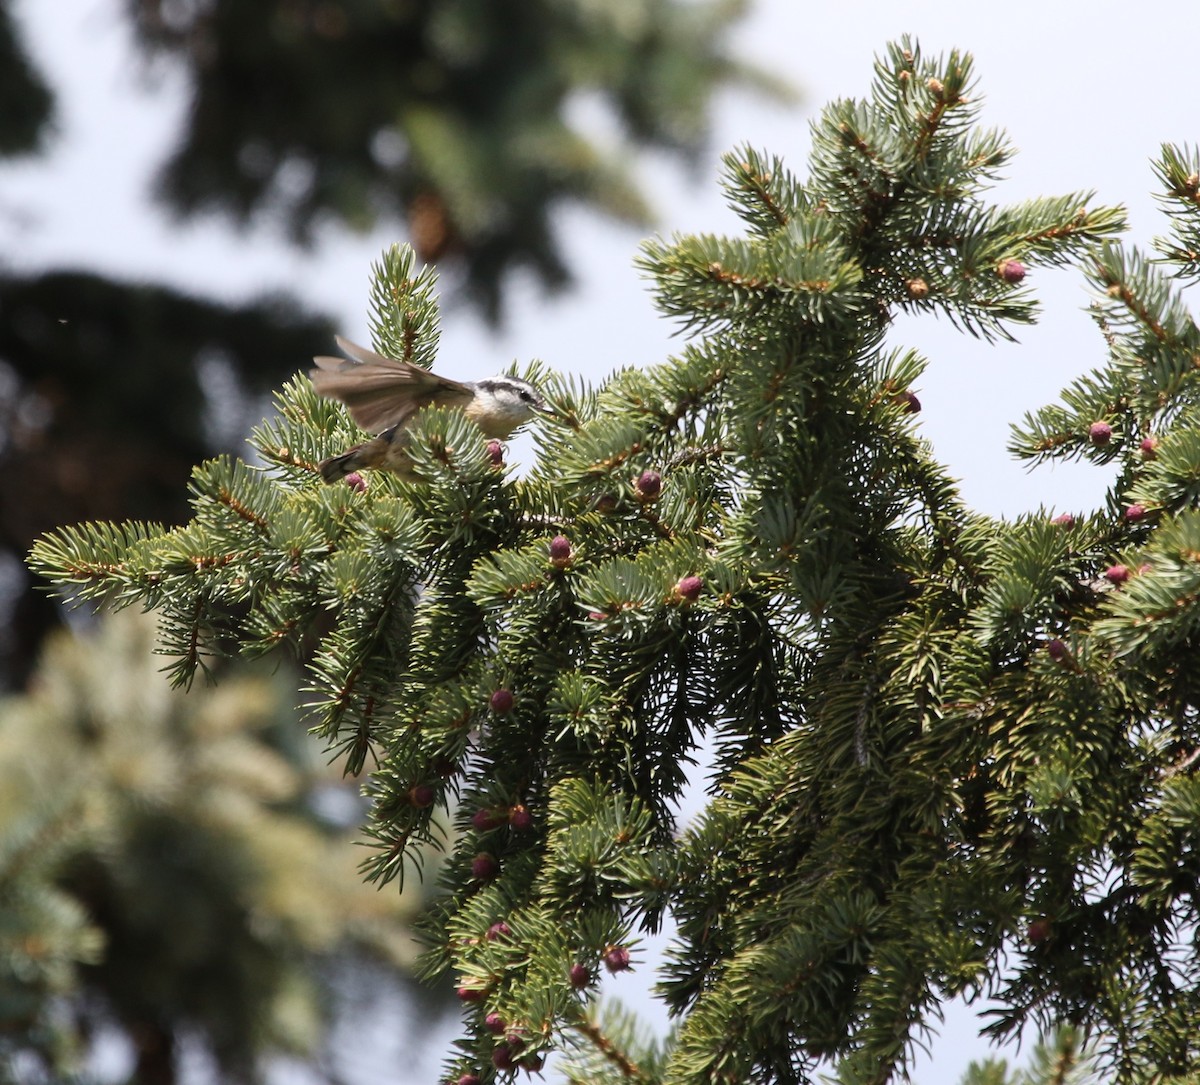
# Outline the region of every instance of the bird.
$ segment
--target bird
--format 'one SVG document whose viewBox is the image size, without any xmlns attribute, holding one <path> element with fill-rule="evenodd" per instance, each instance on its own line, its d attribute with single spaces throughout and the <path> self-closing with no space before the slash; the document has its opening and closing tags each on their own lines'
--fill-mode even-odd
<svg viewBox="0 0 1200 1085">
<path fill-rule="evenodd" d="M 336 342 L 347 358 L 316 356 L 310 378 L 318 395 L 344 403 L 356 424 L 377 436 L 317 464 L 325 483 L 333 483 L 363 468 L 385 469 L 410 480 L 416 478 L 408 451 L 407 429 L 418 411 L 428 406 L 460 407 L 488 439 L 503 439 L 536 415 L 557 416 L 537 389 L 528 382 L 506 374 L 464 383 L 437 375 L 410 362 L 388 357 L 338 336 Z"/>
</svg>

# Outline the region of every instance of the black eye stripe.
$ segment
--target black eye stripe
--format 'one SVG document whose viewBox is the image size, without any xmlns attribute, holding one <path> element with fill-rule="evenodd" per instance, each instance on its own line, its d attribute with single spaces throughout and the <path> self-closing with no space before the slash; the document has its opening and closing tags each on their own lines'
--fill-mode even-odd
<svg viewBox="0 0 1200 1085">
<path fill-rule="evenodd" d="M 525 404 L 536 406 L 542 402 L 540 394 L 526 382 L 506 375 L 474 381 L 469 385 L 474 391 L 486 393 L 494 397 L 516 399 Z"/>
</svg>

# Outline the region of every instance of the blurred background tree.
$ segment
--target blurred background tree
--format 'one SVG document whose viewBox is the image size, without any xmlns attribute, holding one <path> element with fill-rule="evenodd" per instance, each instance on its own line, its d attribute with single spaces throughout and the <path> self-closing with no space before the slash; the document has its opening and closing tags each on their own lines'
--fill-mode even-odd
<svg viewBox="0 0 1200 1085">
<path fill-rule="evenodd" d="M 393 220 L 425 260 L 437 260 L 461 296 L 498 321 L 506 285 L 517 272 L 531 272 L 547 290 L 570 283 L 555 217 L 567 205 L 582 205 L 624 222 L 645 223 L 651 212 L 633 173 L 639 152 L 656 148 L 687 162 L 702 148 L 714 93 L 735 84 L 783 95 L 782 85 L 728 55 L 725 44 L 745 5 L 741 0 L 694 3 L 642 0 L 616 5 L 518 0 L 211 0 L 124 0 L 142 66 L 175 65 L 187 71 L 192 103 L 173 148 L 164 147 L 157 199 L 185 220 L 217 210 L 243 225 L 282 224 L 297 245 L 310 244 L 318 224 L 358 229 Z M 233 308 L 155 284 L 117 282 L 86 270 L 53 268 L 29 277 L 0 270 L 0 569 L 9 581 L 9 615 L 0 647 L 0 681 L 19 686 L 57 612 L 20 573 L 20 560 L 37 534 L 69 521 L 131 517 L 178 522 L 187 512 L 179 496 L 191 465 L 243 441 L 238 402 L 276 385 L 330 338 L 328 321 L 284 298 L 255 299 Z M 0 155 L 29 155 L 45 149 L 53 132 L 53 93 L 26 54 L 9 0 L 0 0 Z M 599 110 L 622 134 L 601 142 L 578 122 Z"/>
<path fill-rule="evenodd" d="M 961 1085 L 1097 1085 L 1105 1079 L 1077 1030 L 1068 1026 L 1046 1036 L 1033 1047 L 1028 1065 L 1020 1069 L 1010 1068 L 1006 1060 L 993 1058 L 971 1063 L 962 1078 Z"/>
<path fill-rule="evenodd" d="M 352 842 L 362 813 L 354 796 L 292 718 L 293 686 L 280 674 L 231 674 L 205 697 L 170 689 L 153 654 L 153 622 L 130 613 L 111 617 L 89 636 L 51 638 L 28 695 L 10 697 L 0 710 L 0 1081 L 52 1081 L 82 1067 L 95 1037 L 123 1040 L 134 1067 L 129 1079 L 147 1085 L 177 1081 L 181 1050 L 188 1044 L 204 1053 L 224 1080 L 255 1081 L 267 1055 L 293 1054 L 322 1063 L 337 1062 L 328 1045 L 345 977 L 369 959 L 406 971 L 416 952 L 406 930 L 422 894 L 380 893 L 362 883 Z"/>
</svg>

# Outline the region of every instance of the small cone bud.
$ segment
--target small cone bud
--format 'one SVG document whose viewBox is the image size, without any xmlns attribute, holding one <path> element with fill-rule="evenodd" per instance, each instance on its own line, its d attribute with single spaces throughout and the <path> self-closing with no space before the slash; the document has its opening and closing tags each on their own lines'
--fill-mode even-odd
<svg viewBox="0 0 1200 1085">
<path fill-rule="evenodd" d="M 1062 662 L 1067 658 L 1069 653 L 1066 644 L 1060 639 L 1056 638 L 1049 641 L 1046 646 L 1047 652 L 1051 659 L 1057 662 Z"/>
<path fill-rule="evenodd" d="M 514 696 L 512 692 L 504 687 L 493 692 L 489 700 L 490 709 L 499 714 L 505 714 L 511 711 L 514 705 Z"/>
<path fill-rule="evenodd" d="M 637 495 L 641 500 L 647 501 L 655 498 L 661 493 L 661 475 L 655 470 L 646 470 L 636 479 L 634 484 Z"/>
<path fill-rule="evenodd" d="M 586 988 L 592 984 L 592 976 L 590 970 L 585 966 L 579 963 L 572 965 L 569 971 L 569 981 L 572 987 L 579 989 Z"/>
<path fill-rule="evenodd" d="M 478 830 L 484 832 L 491 830 L 504 823 L 506 819 L 504 814 L 500 811 L 488 808 L 481 808 L 472 815 L 472 825 Z"/>
<path fill-rule="evenodd" d="M 520 1060 L 520 1065 L 522 1069 L 529 1073 L 539 1073 L 545 1067 L 545 1058 L 539 1054 L 531 1054 L 524 1057 Z"/>
<path fill-rule="evenodd" d="M 504 459 L 503 444 L 497 440 L 488 440 L 486 447 L 486 454 L 491 464 L 496 467 L 503 467 Z"/>
<path fill-rule="evenodd" d="M 489 881 L 495 878 L 499 872 L 499 862 L 490 854 L 482 851 L 473 858 L 471 865 L 471 873 L 473 878 L 479 881 Z"/>
<path fill-rule="evenodd" d="M 676 591 L 680 598 L 689 601 L 694 601 L 700 596 L 703 586 L 703 582 L 700 577 L 692 575 L 682 578 L 678 583 L 676 587 Z"/>
<path fill-rule="evenodd" d="M 433 804 L 436 798 L 436 790 L 431 785 L 425 784 L 419 784 L 412 787 L 409 792 L 410 803 L 415 807 L 420 808 L 426 808 Z"/>
<path fill-rule="evenodd" d="M 1063 513 L 1054 517 L 1051 522 L 1062 527 L 1067 528 L 1073 527 L 1075 523 L 1075 519 L 1073 515 L 1069 513 Z"/>
<path fill-rule="evenodd" d="M 484 1024 L 486 1029 L 490 1032 L 497 1035 L 503 1033 L 507 1026 L 502 1016 L 498 1013 L 492 1012 L 485 1017 Z"/>
<path fill-rule="evenodd" d="M 505 1071 L 510 1070 L 514 1067 L 515 1063 L 512 1051 L 507 1044 L 502 1043 L 493 1050 L 492 1057 L 493 1066 L 498 1070 Z"/>
<path fill-rule="evenodd" d="M 465 1073 L 458 1078 L 455 1085 L 482 1085 L 482 1079 L 477 1075 L 469 1073 Z"/>
<path fill-rule="evenodd" d="M 507 937 L 511 934 L 511 929 L 507 923 L 502 920 L 491 925 L 486 932 L 486 937 L 488 941 L 495 941 Z"/>
<path fill-rule="evenodd" d="M 903 390 L 896 393 L 892 398 L 892 402 L 903 408 L 908 413 L 919 413 L 921 409 L 921 403 L 917 396 L 910 390 Z"/>
<path fill-rule="evenodd" d="M 1049 936 L 1051 932 L 1051 923 L 1048 919 L 1040 918 L 1030 922 L 1027 927 L 1026 934 L 1028 941 L 1034 944 L 1038 944 L 1046 940 Z"/>
<path fill-rule="evenodd" d="M 356 492 L 365 492 L 367 488 L 367 482 L 359 472 L 349 472 L 344 479 L 346 485 Z"/>
<path fill-rule="evenodd" d="M 1112 426 L 1106 422 L 1098 421 L 1092 423 L 1089 428 L 1089 438 L 1092 444 L 1098 446 L 1103 446 L 1108 444 L 1111 439 L 1113 431 Z"/>
<path fill-rule="evenodd" d="M 509 813 L 509 823 L 514 830 L 519 831 L 525 831 L 531 828 L 533 824 L 533 818 L 531 813 L 526 806 L 519 804 L 512 807 Z"/>
<path fill-rule="evenodd" d="M 465 985 L 461 985 L 456 990 L 456 994 L 459 1000 L 463 1002 L 477 1002 L 483 1000 L 486 993 L 482 988 Z"/>
<path fill-rule="evenodd" d="M 1008 259 L 1001 262 L 998 268 L 999 275 L 1006 282 L 1012 284 L 1020 283 L 1026 277 L 1026 268 L 1023 263 L 1015 259 Z"/>
<path fill-rule="evenodd" d="M 572 556 L 572 547 L 569 539 L 561 535 L 553 537 L 549 545 L 549 555 L 551 563 L 556 567 L 562 568 L 570 563 Z"/>
<path fill-rule="evenodd" d="M 1143 457 L 1148 460 L 1156 458 L 1158 442 L 1157 438 L 1151 436 L 1147 436 L 1140 442 L 1139 447 Z"/>
<path fill-rule="evenodd" d="M 1140 504 L 1135 503 L 1128 506 L 1124 511 L 1124 518 L 1129 522 L 1137 522 L 1145 518 L 1146 512 L 1145 507 Z"/>
<path fill-rule="evenodd" d="M 1119 585 L 1125 582 L 1129 579 L 1131 573 L 1128 567 L 1122 564 L 1116 564 L 1106 569 L 1104 576 L 1109 582 L 1115 585 Z"/>
<path fill-rule="evenodd" d="M 605 951 L 603 959 L 604 965 L 609 972 L 614 974 L 629 969 L 631 960 L 629 950 L 623 946 L 611 946 Z"/>
</svg>

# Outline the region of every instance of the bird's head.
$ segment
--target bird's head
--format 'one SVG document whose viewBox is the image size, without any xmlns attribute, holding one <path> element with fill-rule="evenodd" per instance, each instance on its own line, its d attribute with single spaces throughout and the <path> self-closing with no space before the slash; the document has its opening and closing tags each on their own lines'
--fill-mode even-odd
<svg viewBox="0 0 1200 1085">
<path fill-rule="evenodd" d="M 517 428 L 538 414 L 554 417 L 556 413 L 532 384 L 519 378 L 503 375 L 472 382 L 468 385 L 475 395 L 464 407 L 465 413 L 478 424 L 484 435 L 490 438 L 506 438 Z"/>
</svg>

